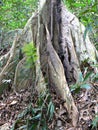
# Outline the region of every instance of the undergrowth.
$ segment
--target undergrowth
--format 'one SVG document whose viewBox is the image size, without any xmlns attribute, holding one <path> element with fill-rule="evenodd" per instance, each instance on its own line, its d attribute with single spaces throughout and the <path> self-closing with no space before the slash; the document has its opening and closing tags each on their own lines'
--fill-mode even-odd
<svg viewBox="0 0 98 130">
<path fill-rule="evenodd" d="M 31 102 L 23 112 L 18 115 L 17 119 L 14 124 L 11 130 L 17 130 L 15 129 L 24 130 L 48 130 L 48 123 L 51 122 L 51 121 L 53 117 L 54 111 L 55 107 L 54 109 L 54 103 L 53 105 L 52 99 L 49 93 L 49 91 L 46 92 L 41 94 L 40 94 L 37 99 L 36 104 L 35 104 L 32 102 L 34 99 L 32 100 L 31 101 Z M 36 48 L 33 43 L 28 43 L 30 44 L 26 44 L 23 48 L 24 49 L 22 49 L 25 54 L 26 58 L 26 62 L 27 66 L 28 67 L 30 68 L 33 73 L 35 64 L 35 63 L 37 59 L 37 57 Z M 31 99 L 35 96 L 33 94 L 32 92 Z M 35 86 L 32 86 L 32 91 L 33 91 Z M 32 78 L 34 78 L 34 74 L 32 73 Z"/>
</svg>

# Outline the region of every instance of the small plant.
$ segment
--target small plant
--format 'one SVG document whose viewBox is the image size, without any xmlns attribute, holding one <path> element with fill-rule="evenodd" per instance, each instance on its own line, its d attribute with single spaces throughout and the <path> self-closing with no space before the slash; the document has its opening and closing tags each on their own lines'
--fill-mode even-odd
<svg viewBox="0 0 98 130">
<path fill-rule="evenodd" d="M 37 59 L 37 57 L 36 48 L 32 42 L 28 44 L 27 44 L 22 48 L 24 49 L 22 49 L 26 56 L 26 62 L 29 68 L 30 66 L 32 68 L 34 65 Z"/>
<path fill-rule="evenodd" d="M 31 43 L 25 45 L 22 49 L 22 50 L 26 57 L 26 66 L 29 70 L 31 75 L 32 75 L 32 80 L 31 93 L 31 100 L 33 100 L 33 94 L 36 82 L 35 84 L 36 80 L 35 79 L 35 69 L 36 63 L 38 56 L 37 55 L 37 51 L 35 46 L 34 43 L 31 42 Z"/>
<path fill-rule="evenodd" d="M 30 104 L 22 113 L 18 115 L 17 119 L 12 129 L 13 130 L 17 129 L 21 130 L 25 129 L 23 130 L 48 130 L 48 122 L 50 122 L 52 120 L 54 112 L 54 107 L 53 103 L 51 99 L 51 97 L 48 91 L 45 93 L 43 93 L 39 95 L 35 105 L 34 103 L 32 106 L 32 101 Z M 33 73 L 36 61 L 37 61 L 37 56 L 36 49 L 33 43 L 28 43 L 30 44 L 26 44 L 23 48 L 22 51 L 23 51 L 26 57 L 26 61 L 27 67 L 28 67 L 32 70 L 32 74 Z M 30 96 L 32 97 L 31 98 L 35 95 L 34 94 Z M 32 90 L 34 87 L 35 86 L 32 86 Z M 34 78 L 34 74 L 33 77 L 31 78 Z M 19 125 L 20 123 L 21 125 L 21 126 Z"/>
<path fill-rule="evenodd" d="M 85 71 L 86 73 L 84 77 L 83 78 L 83 74 L 81 73 L 79 74 L 79 78 L 77 82 L 75 84 L 71 86 L 71 91 L 74 92 L 72 91 L 79 92 L 81 88 L 90 89 L 92 85 L 90 84 L 95 84 L 93 83 L 98 82 L 98 73 L 93 73 L 92 71 L 88 71 L 88 68 L 85 67 Z M 97 67 L 97 65 L 92 65 L 93 67 Z"/>
<path fill-rule="evenodd" d="M 33 107 L 31 103 L 22 113 L 18 115 L 18 118 L 15 123 L 12 129 L 13 130 L 17 129 L 22 130 L 22 129 L 27 130 L 48 130 L 48 122 L 50 122 L 52 120 L 54 112 L 54 106 L 52 102 L 50 94 L 48 92 L 44 95 L 40 95 L 38 98 L 36 105 L 36 107 Z M 24 124 L 18 127 L 17 128 L 17 124 L 21 123 L 19 124 L 21 124 L 22 121 L 23 123 Z"/>
<path fill-rule="evenodd" d="M 97 113 L 94 118 L 92 122 L 92 128 L 97 128 L 98 126 L 98 113 Z"/>
<path fill-rule="evenodd" d="M 71 91 L 75 91 L 76 93 L 80 91 L 81 88 L 90 89 L 91 87 L 90 83 L 88 81 L 92 73 L 93 72 L 88 72 L 85 76 L 84 78 L 82 74 L 83 73 L 80 73 L 79 78 L 76 84 L 72 85 L 71 87 Z"/>
</svg>

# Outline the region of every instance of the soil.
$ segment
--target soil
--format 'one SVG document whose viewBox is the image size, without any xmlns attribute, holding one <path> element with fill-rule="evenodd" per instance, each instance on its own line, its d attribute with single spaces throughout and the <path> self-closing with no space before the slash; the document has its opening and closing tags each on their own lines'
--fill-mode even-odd
<svg viewBox="0 0 98 130">
<path fill-rule="evenodd" d="M 97 130 L 98 128 L 92 128 L 92 121 L 94 120 L 95 114 L 96 113 L 98 113 L 98 94 L 97 85 L 93 85 L 89 90 L 82 89 L 79 93 L 73 93 L 73 95 L 77 108 L 78 106 L 79 114 L 79 118 L 77 128 L 74 128 L 71 123 L 71 119 L 69 119 L 66 109 L 63 105 L 63 101 L 57 97 L 54 91 L 52 89 L 51 91 L 52 95 L 52 100 L 55 106 L 55 110 L 53 119 L 48 126 L 49 126 L 49 129 L 54 130 L 91 130 Z M 17 118 L 17 117 L 21 112 L 27 108 L 30 103 L 32 103 L 32 106 L 35 106 L 36 104 L 37 96 L 36 92 L 33 97 L 34 97 L 33 102 L 31 100 L 31 89 L 24 89 L 26 90 L 21 90 L 21 92 L 17 94 L 17 93 L 12 92 L 9 90 L 4 91 L 2 95 L 0 97 L 0 127 L 1 127 L 7 124 L 8 130 L 10 130 L 13 124 Z M 6 130 L 6 129 L 7 128 L 3 129 Z M 55 125 L 55 129 L 54 127 Z"/>
</svg>

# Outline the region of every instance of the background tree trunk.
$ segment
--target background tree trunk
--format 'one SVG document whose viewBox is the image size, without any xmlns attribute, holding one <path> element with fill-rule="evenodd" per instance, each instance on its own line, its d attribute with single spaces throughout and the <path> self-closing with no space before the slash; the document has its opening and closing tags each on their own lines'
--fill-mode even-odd
<svg viewBox="0 0 98 130">
<path fill-rule="evenodd" d="M 33 14 L 27 23 L 21 34 L 17 37 L 13 43 L 12 47 L 8 53 L 0 58 L 0 61 L 2 61 L 2 66 L 0 72 L 0 88 L 3 87 L 4 83 L 4 79 L 11 79 L 13 86 L 13 87 L 16 91 L 20 90 L 23 85 L 25 89 L 28 86 L 30 86 L 32 81 L 32 76 L 29 69 L 25 67 L 25 59 L 23 54 L 23 58 L 19 58 L 21 54 L 19 50 L 26 44 L 32 41 L 36 45 L 37 51 L 38 59 L 36 63 L 36 69 L 35 73 L 36 77 L 34 80 L 37 80 L 35 86 L 38 92 L 40 93 L 46 90 L 45 79 L 49 80 L 48 81 L 48 86 L 50 86 L 54 88 L 59 96 L 60 96 L 65 103 L 64 103 L 67 110 L 74 126 L 76 126 L 78 119 L 78 111 L 70 91 L 68 85 L 71 84 L 75 83 L 78 79 L 83 61 L 87 60 L 89 66 L 97 62 L 98 54 L 95 48 L 88 38 L 88 35 L 86 35 L 86 39 L 83 37 L 85 29 L 84 27 L 74 15 L 68 11 L 66 7 L 58 0 L 47 0 L 40 4 L 39 12 Z M 21 70 L 25 73 L 26 71 L 26 73 L 22 79 L 20 78 L 21 74 Z M 97 68 L 93 68 L 94 71 L 97 72 Z M 29 78 L 26 77 L 26 74 L 29 75 Z M 39 72 L 40 69 L 40 74 Z"/>
</svg>

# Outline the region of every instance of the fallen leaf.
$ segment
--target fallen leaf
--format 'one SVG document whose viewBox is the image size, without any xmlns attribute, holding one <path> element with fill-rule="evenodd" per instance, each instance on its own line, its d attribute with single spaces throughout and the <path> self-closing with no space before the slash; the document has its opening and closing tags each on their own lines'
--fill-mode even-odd
<svg viewBox="0 0 98 130">
<path fill-rule="evenodd" d="M 10 105 L 14 105 L 17 104 L 18 101 L 14 100 L 10 103 Z"/>
<path fill-rule="evenodd" d="M 9 130 L 10 124 L 8 123 L 3 124 L 5 125 L 0 126 L 0 130 Z"/>
</svg>

